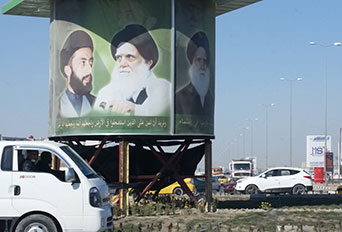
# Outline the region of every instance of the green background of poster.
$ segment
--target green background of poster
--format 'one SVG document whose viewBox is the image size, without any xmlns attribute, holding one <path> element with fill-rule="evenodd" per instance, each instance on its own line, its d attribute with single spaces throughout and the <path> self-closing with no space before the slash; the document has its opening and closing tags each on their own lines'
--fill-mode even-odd
<svg viewBox="0 0 342 232">
<path fill-rule="evenodd" d="M 158 46 L 159 56 L 158 62 L 152 70 L 156 76 L 168 80 L 171 84 L 171 61 L 172 57 L 171 46 L 171 0 L 162 1 L 156 0 L 132 0 L 128 1 L 124 0 L 72 0 L 70 1 L 58 0 L 54 2 L 54 7 L 50 25 L 50 108 L 49 137 L 75 135 L 100 134 L 104 133 L 111 134 L 171 134 L 171 108 L 167 117 L 137 116 L 111 116 L 92 114 L 83 117 L 71 118 L 61 118 L 57 117 L 57 100 L 66 87 L 66 79 L 63 75 L 60 69 L 59 58 L 60 51 L 66 38 L 72 31 L 79 30 L 85 31 L 91 36 L 94 46 L 93 58 L 94 56 L 93 71 L 93 87 L 91 94 L 96 96 L 100 90 L 110 82 L 112 70 L 116 64 L 111 54 L 110 46 L 110 42 L 115 34 L 129 24 L 139 24 L 145 27 L 149 32 Z"/>
</svg>

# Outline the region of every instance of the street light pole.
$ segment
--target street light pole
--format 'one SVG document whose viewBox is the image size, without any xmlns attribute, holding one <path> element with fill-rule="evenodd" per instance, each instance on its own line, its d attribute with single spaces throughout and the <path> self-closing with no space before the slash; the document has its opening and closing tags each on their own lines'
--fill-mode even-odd
<svg viewBox="0 0 342 232">
<path fill-rule="evenodd" d="M 299 77 L 295 79 L 280 78 L 281 81 L 286 81 L 290 82 L 290 142 L 289 140 L 290 148 L 290 152 L 289 150 L 290 156 L 290 166 L 291 168 L 293 163 L 292 160 L 292 142 L 292 106 L 293 90 L 293 82 L 298 81 L 302 81 L 302 78 Z"/>
<path fill-rule="evenodd" d="M 254 151 L 254 146 L 253 141 L 254 143 L 253 138 L 253 122 L 258 120 L 258 118 L 254 118 L 250 119 L 247 119 L 247 121 L 250 121 L 251 125 L 251 154 L 250 154 L 252 158 L 254 153 L 253 149 Z"/>
<path fill-rule="evenodd" d="M 243 157 L 247 156 L 246 155 L 245 150 L 245 132 L 244 130 L 242 134 L 243 138 Z"/>
<path fill-rule="evenodd" d="M 340 184 L 341 170 L 341 149 L 342 137 L 341 139 L 342 133 L 342 128 L 340 128 L 339 135 L 338 151 L 338 183 L 340 186 L 341 182 Z"/>
<path fill-rule="evenodd" d="M 234 141 L 234 142 L 236 146 L 236 153 L 237 154 L 233 155 L 239 157 L 239 140 L 235 138 Z"/>
<path fill-rule="evenodd" d="M 242 137 L 242 156 L 244 156 L 240 158 L 242 158 L 246 156 L 245 149 L 245 129 L 246 129 L 244 126 L 242 133 L 240 133 L 240 137 Z"/>
<path fill-rule="evenodd" d="M 268 167 L 268 109 L 269 107 L 273 107 L 276 105 L 273 103 L 269 104 L 263 104 L 264 108 L 265 106 L 266 114 L 266 141 L 265 152 L 266 150 L 265 155 L 265 164 L 267 169 Z"/>
<path fill-rule="evenodd" d="M 325 64 L 324 91 L 325 101 L 324 112 L 325 121 L 324 125 L 325 129 L 324 128 L 325 133 L 324 138 L 324 169 L 325 183 L 327 179 L 326 170 L 326 162 L 327 142 L 327 137 L 328 131 L 327 127 L 328 121 L 328 89 L 327 84 L 328 86 L 327 67 L 327 59 L 326 48 L 336 46 L 341 46 L 342 44 L 341 42 L 335 42 L 331 44 L 320 44 L 315 42 L 311 42 L 308 44 L 312 45 L 316 45 L 324 48 L 324 60 Z"/>
<path fill-rule="evenodd" d="M 235 150 L 235 144 L 232 140 L 230 143 L 231 150 L 230 148 L 231 152 L 231 156 L 230 154 L 231 159 L 234 159 L 234 155 L 236 155 Z"/>
</svg>

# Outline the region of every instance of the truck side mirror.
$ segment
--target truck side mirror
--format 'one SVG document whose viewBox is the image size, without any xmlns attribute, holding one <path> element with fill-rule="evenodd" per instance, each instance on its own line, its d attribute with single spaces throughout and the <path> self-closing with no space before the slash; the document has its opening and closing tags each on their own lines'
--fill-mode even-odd
<svg viewBox="0 0 342 232">
<path fill-rule="evenodd" d="M 76 179 L 76 174 L 73 168 L 68 168 L 65 173 L 65 180 L 66 182 L 70 182 L 72 183 L 76 182 L 77 178 Z"/>
<path fill-rule="evenodd" d="M 266 178 L 266 174 L 263 174 L 259 177 L 263 178 Z"/>
</svg>

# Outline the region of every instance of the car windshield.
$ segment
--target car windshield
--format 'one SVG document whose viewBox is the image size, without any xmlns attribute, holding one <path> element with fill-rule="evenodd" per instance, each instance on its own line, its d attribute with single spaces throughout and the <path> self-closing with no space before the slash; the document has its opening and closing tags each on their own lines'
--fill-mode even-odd
<svg viewBox="0 0 342 232">
<path fill-rule="evenodd" d="M 261 175 L 261 174 L 266 172 L 268 169 L 264 169 L 266 170 L 263 170 L 252 176 L 257 176 Z"/>
<path fill-rule="evenodd" d="M 250 164 L 234 164 L 234 169 L 237 170 L 250 170 L 251 169 Z"/>
<path fill-rule="evenodd" d="M 76 153 L 73 149 L 68 146 L 61 146 L 61 149 L 71 158 L 81 171 L 87 178 L 97 178 L 98 176 L 94 170 Z"/>
<path fill-rule="evenodd" d="M 311 176 L 311 175 L 308 171 L 304 170 L 303 170 L 305 173 Z M 337 174 L 336 172 L 335 174 Z"/>
</svg>

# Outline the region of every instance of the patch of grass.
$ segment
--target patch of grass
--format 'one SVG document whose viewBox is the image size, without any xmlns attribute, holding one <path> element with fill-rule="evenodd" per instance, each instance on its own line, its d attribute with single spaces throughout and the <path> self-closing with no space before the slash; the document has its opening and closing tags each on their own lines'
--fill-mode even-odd
<svg viewBox="0 0 342 232">
<path fill-rule="evenodd" d="M 255 227 L 263 231 L 275 231 L 276 228 L 274 222 L 274 218 L 269 215 L 265 212 L 256 212 L 258 213 L 252 212 L 254 213 L 248 213 L 244 215 L 238 216 L 229 220 L 225 221 L 224 224 L 228 225 L 234 228 L 235 227 L 241 227 L 247 229 L 252 228 L 250 227 Z"/>
<path fill-rule="evenodd" d="M 245 210 L 227 210 L 227 213 L 219 209 L 216 213 L 214 201 L 212 213 L 205 212 L 205 202 L 201 202 L 196 205 L 192 203 L 189 199 L 169 196 L 157 196 L 159 197 L 143 200 L 137 204 L 131 205 L 130 210 L 130 216 L 115 221 L 115 232 L 152 231 L 170 231 L 174 232 L 179 231 L 189 231 L 193 232 L 202 231 L 208 232 L 213 231 L 276 231 L 280 228 L 293 227 L 293 230 L 302 231 L 305 226 L 311 226 L 314 231 L 322 231 L 323 227 L 325 231 L 342 231 L 342 212 L 333 209 L 340 209 L 341 205 L 308 206 L 275 208 L 266 201 L 258 207 L 265 210 L 255 210 L 251 211 Z M 122 215 L 117 206 L 113 208 L 116 215 Z"/>
</svg>

